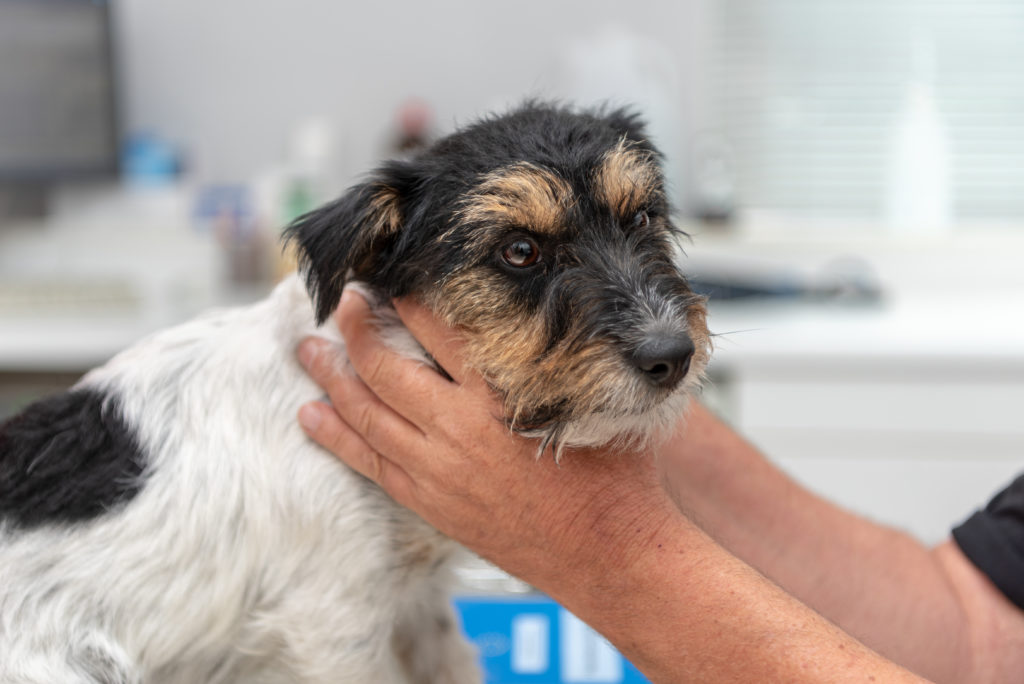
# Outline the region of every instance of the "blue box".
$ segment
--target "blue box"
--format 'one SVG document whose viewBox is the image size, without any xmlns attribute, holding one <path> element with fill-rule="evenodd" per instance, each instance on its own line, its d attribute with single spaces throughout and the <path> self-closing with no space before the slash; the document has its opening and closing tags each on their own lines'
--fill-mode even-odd
<svg viewBox="0 0 1024 684">
<path fill-rule="evenodd" d="M 488 684 L 640 684 L 649 682 L 601 636 L 559 605 L 544 596 L 476 596 L 455 598 L 454 605 L 461 618 L 464 632 L 477 647 Z"/>
</svg>

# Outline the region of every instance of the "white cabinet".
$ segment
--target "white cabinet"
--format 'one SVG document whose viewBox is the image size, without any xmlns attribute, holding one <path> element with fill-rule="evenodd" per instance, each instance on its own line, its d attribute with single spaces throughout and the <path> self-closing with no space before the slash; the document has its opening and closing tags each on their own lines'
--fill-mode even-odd
<svg viewBox="0 0 1024 684">
<path fill-rule="evenodd" d="M 826 497 L 874 519 L 909 531 L 928 542 L 936 542 L 1024 469 L 1024 290 L 987 298 L 952 293 L 922 293 L 913 297 L 894 297 L 872 306 L 850 307 L 812 303 L 785 305 L 753 302 L 712 306 L 709 322 L 713 332 L 738 331 L 717 338 L 708 397 L 739 430 L 799 481 Z"/>
<path fill-rule="evenodd" d="M 1024 375 L 1000 378 L 951 378 L 947 368 L 943 381 L 930 372 L 906 373 L 895 380 L 883 370 L 858 369 L 855 376 L 844 375 L 841 368 L 804 374 L 792 368 L 776 373 L 740 370 L 717 379 L 716 386 L 729 397 L 727 413 L 738 429 L 795 478 L 823 496 L 871 518 L 905 529 L 927 542 L 941 541 L 951 529 L 1024 468 Z"/>
</svg>

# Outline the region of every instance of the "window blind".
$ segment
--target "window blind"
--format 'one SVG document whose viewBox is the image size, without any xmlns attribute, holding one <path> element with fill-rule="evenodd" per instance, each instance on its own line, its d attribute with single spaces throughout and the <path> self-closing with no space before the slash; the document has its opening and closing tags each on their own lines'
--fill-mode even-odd
<svg viewBox="0 0 1024 684">
<path fill-rule="evenodd" d="M 712 111 L 731 152 L 737 204 L 744 208 L 767 209 L 803 216 L 875 219 L 883 218 L 901 123 L 907 121 L 910 92 L 926 89 L 948 160 L 948 183 L 952 215 L 958 223 L 1008 221 L 1024 218 L 1024 3 L 1009 0 L 720 0 L 713 3 Z"/>
</svg>

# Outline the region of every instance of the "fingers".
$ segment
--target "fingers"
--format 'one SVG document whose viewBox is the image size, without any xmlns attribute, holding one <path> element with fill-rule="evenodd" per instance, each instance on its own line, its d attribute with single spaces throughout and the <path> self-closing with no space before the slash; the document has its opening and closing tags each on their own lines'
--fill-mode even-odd
<svg viewBox="0 0 1024 684">
<path fill-rule="evenodd" d="M 402 446 L 423 437 L 419 427 L 394 411 L 377 397 L 358 376 L 345 370 L 346 360 L 333 344 L 320 338 L 308 338 L 301 343 L 298 350 L 298 358 L 313 380 L 325 390 L 330 398 L 334 408 L 343 420 L 360 433 L 375 451 L 385 451 Z"/>
<path fill-rule="evenodd" d="M 416 339 L 448 374 L 459 384 L 466 384 L 477 375 L 465 366 L 462 355 L 464 341 L 456 330 L 449 327 L 435 317 L 432 311 L 412 298 L 394 299 L 393 304 L 402 322 Z"/>
<path fill-rule="evenodd" d="M 414 482 L 403 468 L 381 454 L 410 447 L 423 437 L 418 428 L 383 404 L 356 375 L 345 371 L 346 360 L 335 346 L 323 339 L 309 337 L 298 348 L 298 358 L 313 380 L 328 392 L 333 407 L 318 401 L 301 406 L 298 417 L 303 429 L 313 440 L 333 453 L 354 470 L 376 482 L 395 499 L 408 506 L 413 502 Z"/>
<path fill-rule="evenodd" d="M 352 469 L 377 483 L 395 499 L 407 506 L 411 505 L 414 482 L 402 468 L 376 451 L 355 431 L 345 423 L 332 407 L 320 402 L 310 402 L 300 408 L 298 416 L 299 421 L 307 435 L 321 446 L 336 455 Z"/>
<path fill-rule="evenodd" d="M 338 308 L 335 319 L 345 339 L 349 360 L 356 372 L 382 402 L 422 429 L 437 422 L 440 406 L 454 402 L 457 387 L 423 364 L 402 356 L 389 348 L 379 340 L 372 322 L 373 316 L 366 299 L 348 290 Z"/>
</svg>

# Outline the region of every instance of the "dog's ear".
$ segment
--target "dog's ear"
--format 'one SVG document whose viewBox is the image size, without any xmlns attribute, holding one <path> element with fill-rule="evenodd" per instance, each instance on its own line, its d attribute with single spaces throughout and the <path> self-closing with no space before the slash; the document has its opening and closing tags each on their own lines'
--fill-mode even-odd
<svg viewBox="0 0 1024 684">
<path fill-rule="evenodd" d="M 639 113 L 629 108 L 625 107 L 607 110 L 603 110 L 600 114 L 610 126 L 622 136 L 634 142 L 641 143 L 646 143 L 648 139 L 646 124 Z"/>
<path fill-rule="evenodd" d="M 285 238 L 297 247 L 299 266 L 313 301 L 317 324 L 323 323 L 338 304 L 345 284 L 350 278 L 372 282 L 378 256 L 389 249 L 402 230 L 405 212 L 416 183 L 415 170 L 410 162 L 395 161 L 382 166 L 366 182 L 354 187 L 341 197 L 296 219 L 285 231 Z"/>
</svg>

